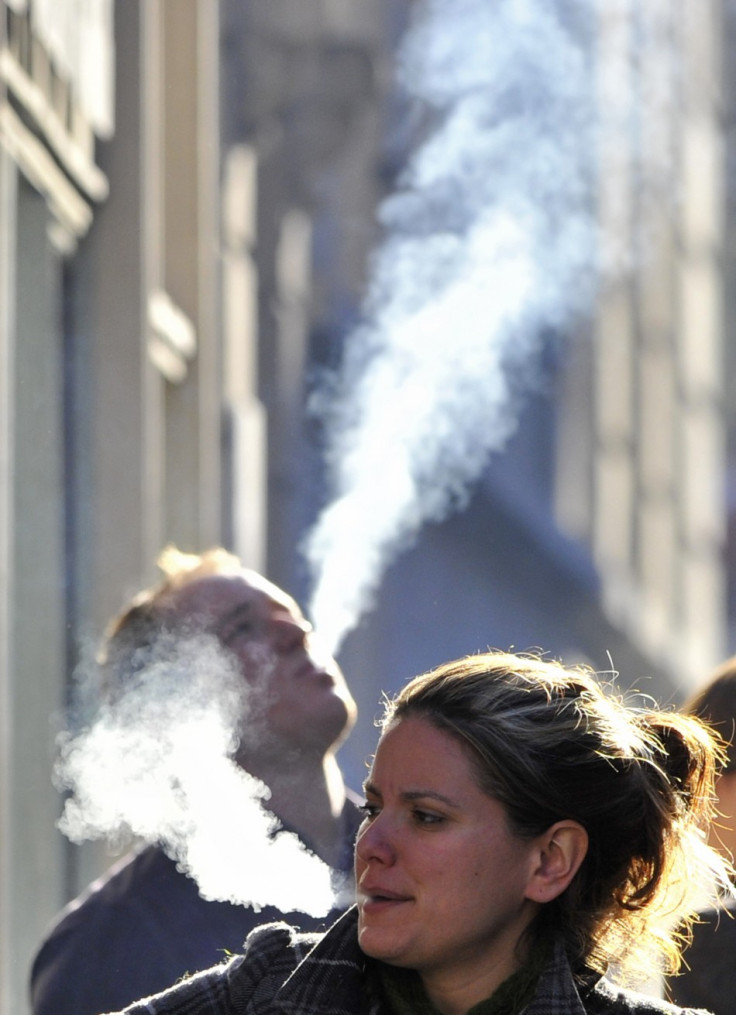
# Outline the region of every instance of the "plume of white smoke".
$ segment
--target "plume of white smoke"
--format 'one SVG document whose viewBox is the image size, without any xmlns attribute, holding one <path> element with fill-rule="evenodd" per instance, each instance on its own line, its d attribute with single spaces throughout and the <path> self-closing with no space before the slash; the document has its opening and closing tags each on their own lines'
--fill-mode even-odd
<svg viewBox="0 0 736 1015">
<path fill-rule="evenodd" d="M 269 790 L 237 765 L 233 759 L 242 736 L 251 736 L 257 720 L 243 676 L 213 637 L 176 638 L 163 635 L 143 664 L 80 732 L 63 736 L 56 776 L 58 787 L 70 792 L 60 823 L 61 830 L 74 842 L 102 838 L 115 842 L 133 836 L 147 843 L 158 843 L 197 884 L 202 897 L 261 907 L 268 905 L 324 916 L 335 902 L 329 868 L 306 849 L 292 832 L 278 831 L 276 819 L 265 809 Z M 261 685 L 267 683 L 267 660 L 261 660 Z"/>
<path fill-rule="evenodd" d="M 548 329 L 562 329 L 589 307 L 594 288 L 594 233 L 590 202 L 591 133 L 593 93 L 589 57 L 576 32 L 590 2 L 528 0 L 425 0 L 401 50 L 403 84 L 431 109 L 437 126 L 411 159 L 398 192 L 385 202 L 380 213 L 386 237 L 374 260 L 362 325 L 347 339 L 342 370 L 325 410 L 332 498 L 309 535 L 304 548 L 315 579 L 310 613 L 333 652 L 368 607 L 385 568 L 398 551 L 410 544 L 423 522 L 442 520 L 453 507 L 461 505 L 492 451 L 503 446 L 517 424 L 506 375 L 510 367 L 529 361 Z"/>
</svg>

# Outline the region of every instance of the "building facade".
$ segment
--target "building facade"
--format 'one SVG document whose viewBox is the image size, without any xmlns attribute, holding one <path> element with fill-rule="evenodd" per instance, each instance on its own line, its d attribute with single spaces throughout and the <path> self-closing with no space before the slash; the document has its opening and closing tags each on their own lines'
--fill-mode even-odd
<svg viewBox="0 0 736 1015">
<path fill-rule="evenodd" d="M 155 576 L 154 557 L 167 539 L 187 544 L 217 543 L 222 531 L 222 417 L 219 273 L 218 10 L 211 2 L 133 3 L 14 0 L 0 5 L 0 307 L 0 414 L 0 682 L 3 706 L 0 847 L 0 1011 L 25 1011 L 29 960 L 50 917 L 107 861 L 104 853 L 69 848 L 54 828 L 61 801 L 51 782 L 54 746 L 79 653 L 127 596 Z"/>
</svg>

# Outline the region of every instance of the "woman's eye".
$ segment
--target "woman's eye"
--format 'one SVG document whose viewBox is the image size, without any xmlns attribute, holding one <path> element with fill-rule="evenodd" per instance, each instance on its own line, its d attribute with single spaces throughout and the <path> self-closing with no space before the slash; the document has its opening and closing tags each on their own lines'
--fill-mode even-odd
<svg viewBox="0 0 736 1015">
<path fill-rule="evenodd" d="M 359 806 L 359 810 L 363 813 L 364 819 L 372 819 L 379 813 L 379 809 L 378 805 L 369 802 L 365 802 Z"/>
<path fill-rule="evenodd" d="M 441 824 L 445 820 L 443 816 L 438 814 L 422 810 L 413 810 L 414 821 L 421 826 L 432 826 Z"/>
</svg>

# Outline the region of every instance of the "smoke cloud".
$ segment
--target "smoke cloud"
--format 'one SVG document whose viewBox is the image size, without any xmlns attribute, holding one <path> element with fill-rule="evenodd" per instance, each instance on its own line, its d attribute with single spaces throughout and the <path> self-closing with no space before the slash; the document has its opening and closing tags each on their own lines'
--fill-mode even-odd
<svg viewBox="0 0 736 1015">
<path fill-rule="evenodd" d="M 267 810 L 268 788 L 239 767 L 233 759 L 242 737 L 256 735 L 257 714 L 241 672 L 213 637 L 186 637 L 162 636 L 145 660 L 138 659 L 138 669 L 79 731 L 64 735 L 56 775 L 57 786 L 70 793 L 59 826 L 73 842 L 102 838 L 119 844 L 133 837 L 146 843 L 158 843 L 197 884 L 202 897 L 261 907 L 268 904 L 286 911 L 297 910 L 317 916 L 326 914 L 335 903 L 330 870 L 290 832 L 278 831 L 277 821 Z M 268 676 L 269 660 L 260 659 L 259 702 Z"/>
<path fill-rule="evenodd" d="M 598 83 L 590 43 L 602 10 L 614 26 L 621 0 L 427 0 L 419 6 L 400 53 L 401 84 L 426 111 L 433 126 L 410 160 L 397 190 L 379 209 L 385 238 L 374 256 L 362 323 L 347 339 L 340 373 L 315 402 L 325 421 L 331 499 L 306 539 L 305 554 L 314 577 L 310 616 L 334 652 L 369 607 L 386 566 L 413 541 L 423 523 L 442 520 L 464 502 L 492 452 L 502 448 L 517 426 L 518 404 L 508 377 L 533 374 L 535 358 L 547 334 L 568 328 L 590 311 L 602 258 L 614 260 L 622 250 L 602 246 L 593 209 L 592 177 L 601 139 L 594 133 L 596 89 L 601 83 L 613 116 L 630 108 L 616 99 L 631 53 L 606 61 L 620 76 Z M 650 89 L 655 101 L 664 100 L 660 90 Z"/>
</svg>

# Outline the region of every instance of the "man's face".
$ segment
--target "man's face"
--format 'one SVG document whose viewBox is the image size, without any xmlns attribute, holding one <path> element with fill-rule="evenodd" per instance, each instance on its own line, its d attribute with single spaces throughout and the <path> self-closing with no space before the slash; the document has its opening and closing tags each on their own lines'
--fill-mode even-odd
<svg viewBox="0 0 736 1015">
<path fill-rule="evenodd" d="M 245 679 L 253 689 L 253 713 L 262 724 L 268 740 L 284 747 L 323 752 L 349 732 L 355 720 L 355 705 L 338 665 L 330 655 L 319 653 L 310 626 L 295 601 L 282 590 L 254 571 L 244 570 L 230 574 L 219 574 L 194 580 L 176 592 L 172 604 L 180 620 L 190 616 L 194 624 L 217 636 L 223 647 L 235 656 Z"/>
</svg>

